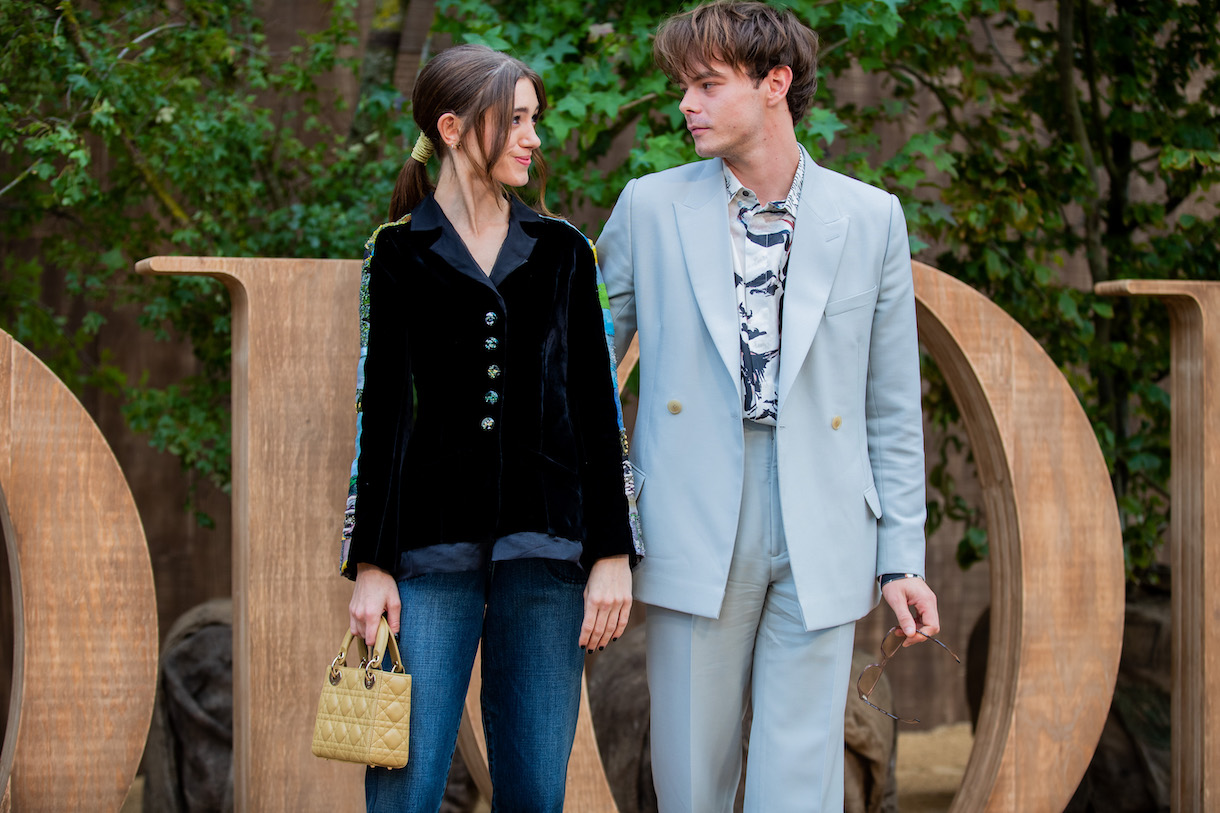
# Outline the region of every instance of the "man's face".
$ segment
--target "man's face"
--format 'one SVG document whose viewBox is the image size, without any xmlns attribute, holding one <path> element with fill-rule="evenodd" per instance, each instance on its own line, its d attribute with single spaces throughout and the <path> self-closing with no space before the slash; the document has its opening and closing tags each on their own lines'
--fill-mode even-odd
<svg viewBox="0 0 1220 813">
<path fill-rule="evenodd" d="M 681 87 L 683 94 L 680 107 L 695 143 L 696 151 L 702 158 L 721 157 L 731 161 L 746 154 L 751 144 L 762 132 L 766 100 L 766 84 L 755 82 L 737 69 L 718 61 L 713 61 L 696 75 L 682 80 Z"/>
</svg>

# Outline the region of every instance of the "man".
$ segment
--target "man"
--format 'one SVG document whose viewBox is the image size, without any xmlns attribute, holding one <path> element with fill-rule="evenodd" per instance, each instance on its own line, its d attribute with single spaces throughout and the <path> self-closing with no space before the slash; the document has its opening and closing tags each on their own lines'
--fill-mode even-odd
<svg viewBox="0 0 1220 813">
<path fill-rule="evenodd" d="M 935 596 L 923 581 L 925 504 L 919 370 L 912 275 L 904 216 L 895 196 L 817 166 L 795 139 L 794 124 L 807 113 L 816 85 L 817 36 L 789 13 L 757 3 L 720 1 L 671 17 L 658 32 L 654 52 L 659 65 L 682 89 L 681 109 L 702 161 L 634 180 L 624 190 L 597 244 L 621 355 L 638 328 L 641 398 L 630 452 L 649 554 L 635 574 L 635 596 L 646 604 L 654 779 L 662 813 L 731 811 L 741 771 L 741 723 L 748 700 L 753 706 L 746 811 L 842 811 L 844 705 L 849 685 L 854 623 L 877 603 L 877 585 L 911 644 L 939 631 Z"/>
</svg>

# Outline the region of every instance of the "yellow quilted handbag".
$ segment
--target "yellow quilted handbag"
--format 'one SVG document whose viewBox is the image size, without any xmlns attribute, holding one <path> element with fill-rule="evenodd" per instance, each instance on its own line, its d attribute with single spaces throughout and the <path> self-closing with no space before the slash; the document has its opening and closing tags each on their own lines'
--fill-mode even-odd
<svg viewBox="0 0 1220 813">
<path fill-rule="evenodd" d="M 348 632 L 338 655 L 331 664 L 323 681 L 316 718 L 311 752 L 320 757 L 389 768 L 403 768 L 408 759 L 411 676 L 405 673 L 396 641 L 392 636 L 386 618 L 382 617 L 371 659 L 364 641 Z M 362 657 L 359 666 L 346 666 L 350 646 L 356 641 Z M 394 669 L 388 672 L 379 668 L 388 645 Z"/>
</svg>

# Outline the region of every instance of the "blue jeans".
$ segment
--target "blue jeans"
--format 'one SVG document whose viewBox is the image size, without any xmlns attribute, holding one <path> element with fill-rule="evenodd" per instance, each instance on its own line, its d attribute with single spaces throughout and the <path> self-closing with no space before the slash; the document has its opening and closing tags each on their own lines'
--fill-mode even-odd
<svg viewBox="0 0 1220 813">
<path fill-rule="evenodd" d="M 402 605 L 399 644 L 405 667 L 412 679 L 409 761 L 403 770 L 368 768 L 365 781 L 367 811 L 373 813 L 436 813 L 442 801 L 476 650 L 482 638 L 482 710 L 493 790 L 492 813 L 523 811 L 562 811 L 568 763 L 577 720 L 585 652 L 577 645 L 583 616 L 584 572 L 575 564 L 542 558 L 495 562 L 476 572 L 426 574 L 399 582 Z"/>
</svg>

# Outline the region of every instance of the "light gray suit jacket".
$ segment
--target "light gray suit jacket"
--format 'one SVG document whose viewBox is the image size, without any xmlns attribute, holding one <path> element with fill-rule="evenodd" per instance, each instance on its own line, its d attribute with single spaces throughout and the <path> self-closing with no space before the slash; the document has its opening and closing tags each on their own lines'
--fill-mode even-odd
<svg viewBox="0 0 1220 813">
<path fill-rule="evenodd" d="M 878 602 L 875 577 L 884 573 L 923 573 L 925 501 L 919 366 L 911 263 L 904 215 L 895 196 L 821 167 L 808 158 L 785 286 L 778 388 L 777 457 L 783 524 L 806 629 L 822 629 L 862 617 Z M 596 245 L 614 316 L 619 358 L 639 327 L 640 401 L 630 450 L 648 555 L 635 573 L 635 594 L 640 601 L 702 616 L 718 618 L 735 540 L 743 485 L 743 408 L 739 327 L 722 160 L 714 158 L 643 177 L 625 187 Z"/>
</svg>

